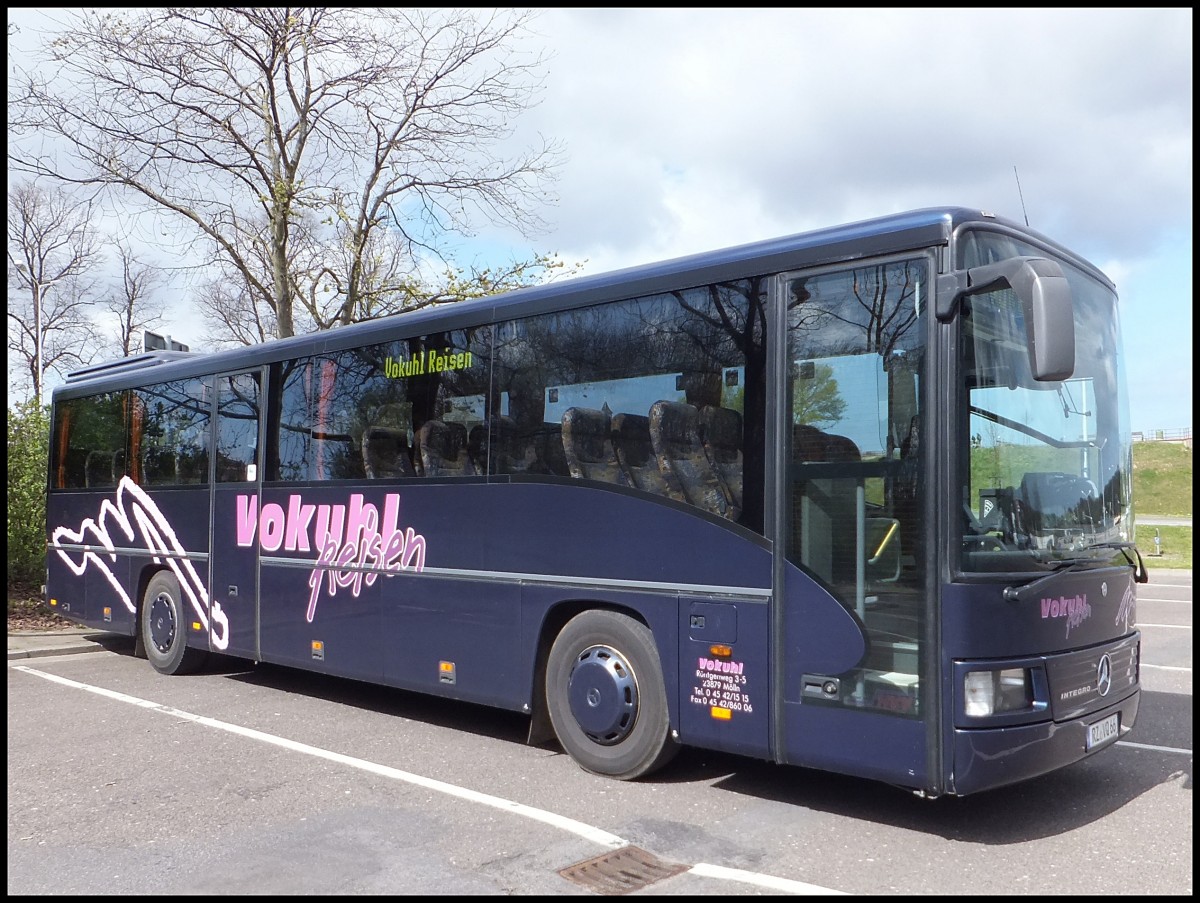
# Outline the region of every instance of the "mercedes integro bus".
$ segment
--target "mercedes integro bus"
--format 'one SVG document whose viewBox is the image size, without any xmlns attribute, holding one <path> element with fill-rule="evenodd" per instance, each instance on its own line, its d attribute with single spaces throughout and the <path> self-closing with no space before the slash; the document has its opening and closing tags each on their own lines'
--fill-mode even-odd
<svg viewBox="0 0 1200 903">
<path fill-rule="evenodd" d="M 135 651 L 166 675 L 187 672 L 213 652 L 528 713 L 531 743 L 556 742 L 588 772 L 625 780 L 651 773 L 684 744 L 886 782 L 928 797 L 971 794 L 1049 773 L 1106 749 L 1133 728 L 1140 700 L 1136 584 L 1147 579 L 1134 539 L 1130 429 L 1115 287 L 1093 264 L 1030 228 L 975 209 L 925 209 L 420 311 L 216 354 L 154 352 L 76 371 L 53 394 L 48 493 L 47 601 L 76 622 L 135 637 Z"/>
</svg>

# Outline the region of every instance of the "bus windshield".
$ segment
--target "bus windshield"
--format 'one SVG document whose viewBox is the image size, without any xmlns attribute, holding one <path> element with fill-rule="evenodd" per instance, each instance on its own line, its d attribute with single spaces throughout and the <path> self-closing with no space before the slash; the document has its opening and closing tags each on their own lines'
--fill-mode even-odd
<svg viewBox="0 0 1200 903">
<path fill-rule="evenodd" d="M 1029 572 L 1061 566 L 1065 561 L 1100 565 L 1125 560 L 1121 551 L 1133 538 L 1130 486 L 1132 474 L 1128 406 L 1117 374 L 1124 364 L 1119 341 L 1116 294 L 1108 287 L 1063 262 L 1072 290 L 1076 341 L 1074 374 L 1063 381 L 1036 381 L 1032 378 L 1023 309 L 1009 288 L 968 297 L 962 311 L 960 353 L 963 381 L 958 422 L 964 424 L 959 447 L 964 526 L 962 570 Z M 1045 254 L 1040 250 L 1000 236 L 982 236 L 966 243 L 980 257 L 969 265 L 988 262 L 989 254 Z"/>
</svg>

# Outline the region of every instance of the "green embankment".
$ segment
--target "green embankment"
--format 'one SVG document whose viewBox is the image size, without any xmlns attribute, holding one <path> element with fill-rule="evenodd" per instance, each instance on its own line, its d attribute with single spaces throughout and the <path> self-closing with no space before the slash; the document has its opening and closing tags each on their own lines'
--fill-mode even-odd
<svg viewBox="0 0 1200 903">
<path fill-rule="evenodd" d="M 1192 526 L 1164 526 L 1145 524 L 1146 520 L 1158 516 L 1191 517 L 1193 513 L 1192 500 L 1192 450 L 1181 443 L 1156 441 L 1135 443 L 1133 449 L 1135 509 L 1139 524 L 1136 540 L 1146 565 L 1151 568 L 1192 568 Z M 1156 533 L 1161 543 L 1155 543 Z"/>
</svg>

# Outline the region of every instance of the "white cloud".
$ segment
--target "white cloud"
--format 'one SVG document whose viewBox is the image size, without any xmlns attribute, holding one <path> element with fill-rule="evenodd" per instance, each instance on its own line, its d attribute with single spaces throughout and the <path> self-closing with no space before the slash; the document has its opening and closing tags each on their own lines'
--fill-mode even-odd
<svg viewBox="0 0 1200 903">
<path fill-rule="evenodd" d="M 597 272 L 945 202 L 980 207 L 1031 224 L 1106 268 L 1124 294 L 1135 429 L 1191 425 L 1191 379 L 1166 394 L 1157 390 L 1163 360 L 1177 373 L 1191 373 L 1192 9 L 641 9 L 566 8 L 541 10 L 528 44 L 552 54 L 539 104 L 518 120 L 513 146 L 533 143 L 540 134 L 566 143 L 568 159 L 555 192 L 561 200 L 545 212 L 553 231 L 531 240 L 488 226 L 469 247 L 519 255 L 552 250 Z"/>
<path fill-rule="evenodd" d="M 541 104 L 521 119 L 516 141 L 540 132 L 566 140 L 569 156 L 545 245 L 594 272 L 945 202 L 976 206 L 1031 224 L 1108 269 L 1127 293 L 1125 305 L 1135 427 L 1191 425 L 1191 380 L 1166 394 L 1153 391 L 1165 353 L 1177 372 L 1191 372 L 1192 13 L 1190 9 L 1087 10 L 548 10 L 536 26 L 555 56 Z M 517 238 L 483 229 L 482 236 L 518 247 Z M 1151 299 L 1140 288 L 1147 283 L 1158 287 Z"/>
</svg>

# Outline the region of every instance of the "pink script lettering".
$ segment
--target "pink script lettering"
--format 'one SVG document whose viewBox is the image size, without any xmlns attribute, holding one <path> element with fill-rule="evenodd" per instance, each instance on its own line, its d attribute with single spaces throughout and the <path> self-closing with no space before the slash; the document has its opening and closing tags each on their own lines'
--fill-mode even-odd
<svg viewBox="0 0 1200 903">
<path fill-rule="evenodd" d="M 257 539 L 263 551 L 307 552 L 317 548 L 318 554 L 308 582 L 310 593 L 306 614 L 307 621 L 312 623 L 323 585 L 328 596 L 333 597 L 341 587 L 357 597 L 364 586 L 372 586 L 381 574 L 390 576 L 405 570 L 423 571 L 426 554 L 426 539 L 412 528 L 399 526 L 400 496 L 394 493 L 386 495 L 382 516 L 374 504 L 366 503 L 362 494 L 351 494 L 349 505 L 306 504 L 299 494 L 289 496 L 286 509 L 277 503 L 268 503 L 259 510 L 257 496 L 238 495 L 235 526 L 237 545 L 251 548 Z"/>
</svg>

